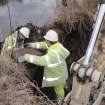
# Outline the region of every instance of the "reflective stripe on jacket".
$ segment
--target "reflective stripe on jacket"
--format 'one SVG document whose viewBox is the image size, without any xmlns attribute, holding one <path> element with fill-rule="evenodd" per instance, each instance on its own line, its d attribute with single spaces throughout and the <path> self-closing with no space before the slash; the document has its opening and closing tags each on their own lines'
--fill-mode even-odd
<svg viewBox="0 0 105 105">
<path fill-rule="evenodd" d="M 62 46 L 58 41 L 57 43 L 48 48 L 48 51 L 46 55 L 42 56 L 38 56 L 34 55 L 26 54 L 24 56 L 25 61 L 32 63 L 37 65 L 44 66 L 44 74 L 43 78 L 42 87 L 48 87 L 55 86 L 61 83 L 65 83 L 66 79 L 67 81 L 68 75 L 67 67 L 65 59 L 68 57 L 69 53 L 69 51 Z"/>
<path fill-rule="evenodd" d="M 11 35 L 5 38 L 5 39 L 2 50 L 1 51 L 1 55 L 3 56 L 10 57 L 12 53 L 12 49 L 14 48 L 18 48 L 22 47 L 22 45 L 20 46 L 18 45 L 17 40 L 18 32 L 17 31 L 15 32 Z"/>
<path fill-rule="evenodd" d="M 47 42 L 37 42 L 35 43 L 30 43 L 30 45 L 32 48 L 43 49 L 47 49 L 48 47 L 46 43 Z"/>
</svg>

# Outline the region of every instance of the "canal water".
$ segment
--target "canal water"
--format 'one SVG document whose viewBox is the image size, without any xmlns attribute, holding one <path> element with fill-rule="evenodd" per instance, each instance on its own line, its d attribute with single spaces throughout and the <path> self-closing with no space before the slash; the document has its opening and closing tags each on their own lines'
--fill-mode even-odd
<svg viewBox="0 0 105 105">
<path fill-rule="evenodd" d="M 4 37 L 10 34 L 11 30 L 13 31 L 16 27 L 23 25 L 25 25 L 27 23 L 32 22 L 34 25 L 41 26 L 41 27 L 45 25 L 49 25 L 49 24 L 53 23 L 54 17 L 56 6 L 56 0 L 0 0 L 0 33 L 3 33 L 1 34 L 0 35 L 0 42 L 4 40 L 2 39 L 6 38 Z M 10 24 L 11 21 L 11 26 Z"/>
</svg>

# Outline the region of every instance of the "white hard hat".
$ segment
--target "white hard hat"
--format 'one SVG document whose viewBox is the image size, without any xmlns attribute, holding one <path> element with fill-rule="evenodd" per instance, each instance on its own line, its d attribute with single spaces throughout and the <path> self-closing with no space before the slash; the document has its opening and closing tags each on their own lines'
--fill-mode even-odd
<svg viewBox="0 0 105 105">
<path fill-rule="evenodd" d="M 44 37 L 45 39 L 53 42 L 58 41 L 58 34 L 53 30 L 49 30 Z"/>
<path fill-rule="evenodd" d="M 19 31 L 21 34 L 27 38 L 29 38 L 30 31 L 29 28 L 25 27 L 22 27 Z"/>
</svg>

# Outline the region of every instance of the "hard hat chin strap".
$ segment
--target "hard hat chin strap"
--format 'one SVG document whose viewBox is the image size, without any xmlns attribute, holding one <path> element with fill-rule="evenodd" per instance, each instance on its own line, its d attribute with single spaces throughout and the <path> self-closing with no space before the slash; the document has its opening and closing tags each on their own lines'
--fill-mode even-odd
<svg viewBox="0 0 105 105">
<path fill-rule="evenodd" d="M 53 41 L 46 40 L 47 47 L 49 47 L 54 44 L 57 42 L 51 42 Z"/>
<path fill-rule="evenodd" d="M 25 36 L 23 35 L 19 32 L 17 37 L 17 41 L 19 42 L 23 42 L 21 41 L 25 40 Z"/>
</svg>

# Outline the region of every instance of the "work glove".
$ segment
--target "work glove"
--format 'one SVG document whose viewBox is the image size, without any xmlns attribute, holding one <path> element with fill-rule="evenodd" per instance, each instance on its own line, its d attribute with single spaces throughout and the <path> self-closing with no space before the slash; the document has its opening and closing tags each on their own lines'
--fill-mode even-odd
<svg viewBox="0 0 105 105">
<path fill-rule="evenodd" d="M 25 45 L 24 43 L 24 47 L 31 47 L 31 44 L 30 43 L 26 43 Z"/>
<path fill-rule="evenodd" d="M 24 56 L 20 56 L 19 58 L 18 56 L 18 62 L 21 63 L 25 61 L 24 58 Z"/>
</svg>

